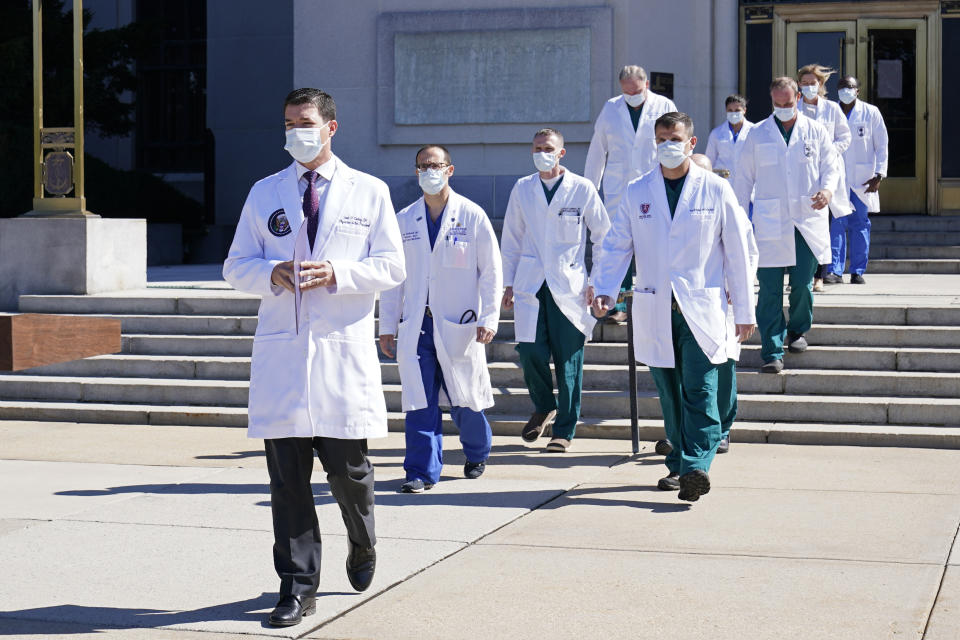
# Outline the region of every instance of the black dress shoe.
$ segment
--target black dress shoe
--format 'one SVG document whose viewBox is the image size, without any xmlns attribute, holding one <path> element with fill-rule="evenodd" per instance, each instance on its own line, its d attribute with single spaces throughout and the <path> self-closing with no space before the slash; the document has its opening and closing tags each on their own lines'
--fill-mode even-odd
<svg viewBox="0 0 960 640">
<path fill-rule="evenodd" d="M 707 472 L 700 470 L 693 470 L 679 477 L 680 491 L 678 495 L 679 499 L 691 502 L 697 501 L 703 495 L 709 493 L 710 489 L 710 481 Z"/>
<path fill-rule="evenodd" d="M 304 616 L 312 615 L 316 609 L 315 596 L 305 597 L 287 594 L 282 596 L 269 617 L 269 624 L 278 627 L 284 627 L 293 626 L 299 624 Z"/>
<path fill-rule="evenodd" d="M 783 369 L 783 363 L 782 359 L 777 359 L 765 363 L 761 366 L 760 371 L 762 373 L 771 373 L 775 374 L 780 373 Z"/>
<path fill-rule="evenodd" d="M 842 276 L 833 273 L 829 273 L 823 277 L 823 282 L 826 284 L 842 284 L 843 282 Z"/>
<path fill-rule="evenodd" d="M 852 274 L 850 280 L 850 284 L 865 284 L 865 280 L 861 274 Z"/>
<path fill-rule="evenodd" d="M 655 446 L 655 452 L 659 455 L 666 456 L 671 453 L 673 449 L 672 444 L 668 439 L 664 439 L 656 441 Z"/>
<path fill-rule="evenodd" d="M 370 585 L 374 576 L 376 564 L 376 553 L 373 547 L 362 547 L 355 544 L 351 540 L 349 553 L 346 563 L 346 572 L 351 585 L 356 591 L 361 592 L 366 590 Z"/>
<path fill-rule="evenodd" d="M 657 485 L 658 489 L 665 491 L 674 491 L 679 490 L 680 486 L 679 481 L 679 474 L 672 472 L 660 479 Z"/>
<path fill-rule="evenodd" d="M 465 463 L 464 470 L 464 476 L 468 479 L 477 479 L 485 472 L 485 462 L 473 463 L 469 461 Z"/>
</svg>

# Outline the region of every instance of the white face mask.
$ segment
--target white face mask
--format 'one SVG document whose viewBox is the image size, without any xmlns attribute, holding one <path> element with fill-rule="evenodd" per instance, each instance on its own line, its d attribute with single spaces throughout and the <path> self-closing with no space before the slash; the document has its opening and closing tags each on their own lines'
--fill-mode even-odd
<svg viewBox="0 0 960 640">
<path fill-rule="evenodd" d="M 625 100 L 629 106 L 634 108 L 638 107 L 645 102 L 645 91 L 641 92 L 633 95 L 623 94 Z"/>
<path fill-rule="evenodd" d="M 845 104 L 849 104 L 853 102 L 857 99 L 857 89 L 849 88 L 841 88 L 838 92 L 840 101 Z"/>
<path fill-rule="evenodd" d="M 731 112 L 727 111 L 726 116 L 727 120 L 730 124 L 735 125 L 743 121 L 743 111 L 735 111 Z"/>
<path fill-rule="evenodd" d="M 424 171 L 420 171 L 418 179 L 420 186 L 425 193 L 431 195 L 435 195 L 444 189 L 447 181 L 446 174 L 446 169 L 429 169 Z"/>
<path fill-rule="evenodd" d="M 545 172 L 551 171 L 559 162 L 558 154 L 545 152 L 537 152 L 533 154 L 533 162 L 538 171 Z"/>
<path fill-rule="evenodd" d="M 686 142 L 665 141 L 657 145 L 657 155 L 659 163 L 670 170 L 679 167 L 690 154 L 685 150 Z"/>
<path fill-rule="evenodd" d="M 819 96 L 819 84 L 817 83 L 813 85 L 806 85 L 801 87 L 802 95 L 808 100 L 813 100 Z"/>
<path fill-rule="evenodd" d="M 311 128 L 294 128 L 286 131 L 286 143 L 284 147 L 296 161 L 305 164 L 314 160 L 321 152 L 326 143 L 321 138 L 321 134 L 325 126 Z"/>
<path fill-rule="evenodd" d="M 796 109 L 795 105 L 790 107 L 774 107 L 773 112 L 776 118 L 783 122 L 791 120 L 796 116 Z"/>
</svg>

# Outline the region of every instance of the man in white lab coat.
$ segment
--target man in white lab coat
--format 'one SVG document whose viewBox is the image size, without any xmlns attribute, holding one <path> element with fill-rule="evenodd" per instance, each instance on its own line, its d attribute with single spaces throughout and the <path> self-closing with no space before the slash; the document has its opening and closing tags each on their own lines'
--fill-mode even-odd
<svg viewBox="0 0 960 640">
<path fill-rule="evenodd" d="M 736 167 L 737 156 L 750 131 L 756 125 L 746 119 L 747 101 L 742 95 L 732 94 L 726 98 L 725 103 L 726 121 L 712 130 L 709 135 L 705 154 L 712 166 L 714 171 L 720 171 L 724 177 L 731 179 Z"/>
<path fill-rule="evenodd" d="M 629 185 L 595 267 L 597 293 L 593 311 L 599 315 L 607 311 L 632 257 L 636 256 L 637 280 L 633 298 L 635 356 L 649 366 L 658 389 L 667 436 L 674 448 L 665 459 L 670 474 L 657 485 L 664 489 L 679 488 L 679 499 L 693 502 L 710 491 L 709 469 L 721 438 L 721 418 L 718 403 L 719 370 L 733 353 L 726 322 L 729 292 L 735 318 L 737 341 L 747 340 L 754 331 L 753 269 L 749 231 L 750 224 L 727 181 L 695 165 L 689 158 L 696 143 L 691 119 L 683 113 L 668 113 L 656 121 L 659 167 Z"/>
<path fill-rule="evenodd" d="M 654 123 L 661 114 L 678 110 L 672 100 L 649 90 L 649 82 L 646 71 L 641 66 L 629 65 L 620 69 L 619 78 L 622 94 L 609 99 L 604 105 L 596 121 L 585 164 L 584 176 L 600 189 L 602 183 L 605 206 L 611 217 L 615 215 L 621 194 L 629 182 L 654 168 L 656 164 L 656 151 Z M 626 319 L 626 302 L 617 305 L 611 317 L 620 322 Z M 632 271 L 627 272 L 621 291 L 631 286 Z"/>
<path fill-rule="evenodd" d="M 888 161 L 888 135 L 882 115 L 877 107 L 859 100 L 859 82 L 854 76 L 846 76 L 839 81 L 838 86 L 841 109 L 847 120 L 851 131 L 851 142 L 844 152 L 846 176 L 850 191 L 850 197 L 854 210 L 851 215 L 834 219 L 831 223 L 832 262 L 829 274 L 824 278 L 826 282 L 841 283 L 849 248 L 851 284 L 861 284 L 865 282 L 863 276 L 867 266 L 870 241 L 870 227 L 869 213 L 880 212 L 879 185 L 887 173 Z"/>
<path fill-rule="evenodd" d="M 747 207 L 752 197 L 754 205 L 753 222 L 759 254 L 758 278 L 760 285 L 756 315 L 761 339 L 762 373 L 779 373 L 783 368 L 784 345 L 795 354 L 807 349 L 806 333 L 813 323 L 813 277 L 820 263 L 829 263 L 830 253 L 828 206 L 839 180 L 838 156 L 833 141 L 820 123 L 798 112 L 797 104 L 799 93 L 796 81 L 788 77 L 774 79 L 771 88 L 773 114 L 752 129 L 740 154 L 734 178 L 734 190 L 742 206 Z M 789 272 L 791 289 L 789 297 L 789 322 L 783 318 L 783 278 L 785 270 Z"/>
<path fill-rule="evenodd" d="M 256 183 L 247 197 L 223 271 L 224 278 L 238 290 L 262 295 L 251 366 L 248 437 L 264 438 L 274 527 L 273 563 L 280 578 L 280 600 L 268 619 L 272 626 L 292 626 L 314 612 L 320 572 L 321 542 L 311 483 L 314 451 L 327 473 L 330 489 L 340 507 L 348 536 L 347 575 L 353 587 L 361 592 L 369 586 L 375 572 L 374 470 L 367 456 L 367 439 L 387 436 L 387 418 L 377 351 L 373 342 L 375 294 L 398 285 L 405 276 L 400 234 L 385 183 L 351 168 L 331 153 L 331 140 L 338 128 L 334 100 L 325 92 L 307 88 L 293 91 L 284 100 L 287 149 L 296 161 L 289 167 Z M 295 245 L 304 251 L 294 271 Z"/>
<path fill-rule="evenodd" d="M 483 474 L 492 443 L 491 427 L 482 410 L 494 405 L 484 346 L 492 341 L 498 326 L 502 281 L 501 258 L 495 233 L 483 208 L 450 189 L 449 180 L 455 169 L 448 150 L 439 144 L 421 147 L 416 156 L 416 172 L 424 196 L 397 214 L 403 240 L 407 277 L 403 284 L 382 294 L 379 313 L 381 350 L 390 357 L 396 355 L 402 384 L 402 405 L 405 415 L 406 451 L 404 462 L 406 481 L 401 487 L 402 493 L 420 493 L 439 482 L 443 462 L 440 394 L 442 390 L 459 433 L 466 458 L 464 476 L 473 480 Z"/>
<path fill-rule="evenodd" d="M 533 140 L 533 160 L 538 172 L 517 181 L 510 194 L 502 232 L 503 277 L 506 287 L 503 298 L 503 308 L 513 308 L 517 350 L 535 412 L 520 433 L 526 442 L 535 442 L 554 418 L 552 437 L 544 451 L 561 453 L 569 449 L 580 414 L 584 343 L 591 335 L 596 322 L 589 310 L 594 295 L 584 262 L 588 228 L 595 262 L 601 254 L 600 244 L 611 223 L 594 184 L 558 164 L 565 152 L 562 134 L 546 127 L 536 133 Z M 556 372 L 558 396 L 554 397 L 550 364 L 551 356 Z"/>
</svg>

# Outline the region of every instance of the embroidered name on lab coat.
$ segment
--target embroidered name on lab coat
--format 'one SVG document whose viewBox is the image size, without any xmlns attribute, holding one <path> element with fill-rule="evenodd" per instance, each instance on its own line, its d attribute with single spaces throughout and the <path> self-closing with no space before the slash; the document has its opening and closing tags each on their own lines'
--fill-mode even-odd
<svg viewBox="0 0 960 640">
<path fill-rule="evenodd" d="M 715 216 L 715 212 L 714 208 L 704 208 L 692 208 L 689 210 L 691 216 L 698 219 L 702 219 L 711 218 Z"/>
<path fill-rule="evenodd" d="M 420 232 L 416 230 L 410 231 L 402 233 L 402 240 L 404 243 L 419 240 L 421 237 Z"/>
<path fill-rule="evenodd" d="M 581 216 L 581 209 L 576 207 L 568 207 L 564 208 L 561 208 L 560 212 L 559 212 L 561 216 L 577 216 L 577 217 Z"/>
<path fill-rule="evenodd" d="M 345 233 L 359 235 L 368 234 L 371 223 L 369 218 L 361 216 L 344 216 L 339 219 L 339 230 Z"/>
</svg>

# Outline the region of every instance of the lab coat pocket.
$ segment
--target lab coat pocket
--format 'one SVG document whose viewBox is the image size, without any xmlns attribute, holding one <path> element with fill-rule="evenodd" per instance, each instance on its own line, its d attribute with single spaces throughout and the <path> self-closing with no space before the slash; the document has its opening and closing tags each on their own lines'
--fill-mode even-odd
<svg viewBox="0 0 960 640">
<path fill-rule="evenodd" d="M 780 199 L 755 200 L 754 207 L 753 220 L 755 231 L 755 236 L 758 241 L 778 241 L 782 235 L 782 223 L 780 213 Z"/>
<path fill-rule="evenodd" d="M 763 143 L 757 145 L 757 163 L 760 167 L 775 165 L 778 163 L 779 157 L 783 152 L 783 148 L 778 143 Z"/>
<path fill-rule="evenodd" d="M 721 287 L 707 287 L 698 289 L 691 289 L 688 304 L 690 308 L 685 310 L 685 317 L 702 349 L 709 358 L 713 358 L 716 351 L 725 341 L 726 331 L 726 314 L 725 295 Z"/>
<path fill-rule="evenodd" d="M 448 268 L 456 268 L 460 269 L 469 267 L 469 263 L 468 259 L 470 242 L 459 241 L 446 241 L 443 251 L 443 267 Z"/>
<path fill-rule="evenodd" d="M 477 321 L 461 324 L 455 323 L 445 319 L 442 319 L 442 336 L 443 343 L 449 357 L 453 359 L 469 358 L 476 342 L 477 336 Z"/>
<path fill-rule="evenodd" d="M 559 225 L 558 240 L 563 243 L 578 243 L 581 239 L 581 224 L 582 216 L 578 215 L 559 215 Z"/>
</svg>

